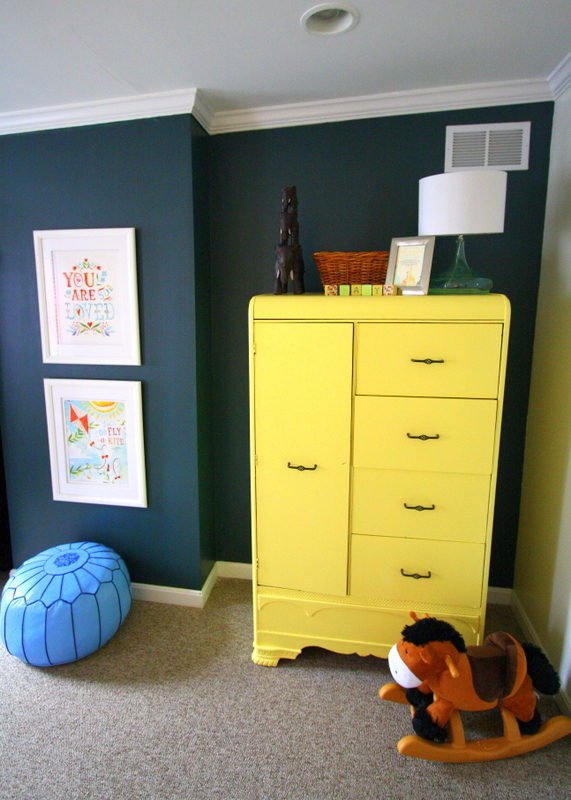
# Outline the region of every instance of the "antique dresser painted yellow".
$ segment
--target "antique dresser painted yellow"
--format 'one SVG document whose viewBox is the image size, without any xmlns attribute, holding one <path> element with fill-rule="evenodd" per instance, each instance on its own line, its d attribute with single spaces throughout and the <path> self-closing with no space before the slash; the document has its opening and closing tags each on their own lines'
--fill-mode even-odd
<svg viewBox="0 0 571 800">
<path fill-rule="evenodd" d="M 338 652 L 386 657 L 413 611 L 449 620 L 471 645 L 481 643 L 484 624 L 510 308 L 504 295 L 481 296 L 328 297 L 319 295 L 260 295 L 250 304 L 252 499 L 254 586 L 254 662 L 274 667 L 281 658 L 295 658 L 305 646 L 318 646 Z"/>
</svg>

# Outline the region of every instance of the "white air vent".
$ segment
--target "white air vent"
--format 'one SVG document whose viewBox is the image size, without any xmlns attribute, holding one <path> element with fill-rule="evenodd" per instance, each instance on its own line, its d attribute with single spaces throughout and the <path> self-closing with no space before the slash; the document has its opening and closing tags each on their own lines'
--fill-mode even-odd
<svg viewBox="0 0 571 800">
<path fill-rule="evenodd" d="M 518 170 L 528 170 L 530 122 L 520 122 L 518 123 L 501 123 L 480 125 L 447 126 L 446 135 L 445 172 L 475 169 Z"/>
</svg>

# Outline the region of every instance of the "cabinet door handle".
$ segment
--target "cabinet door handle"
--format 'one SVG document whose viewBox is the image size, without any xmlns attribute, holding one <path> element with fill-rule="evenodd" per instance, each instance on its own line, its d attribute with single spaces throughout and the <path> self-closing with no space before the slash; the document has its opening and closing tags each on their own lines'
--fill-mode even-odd
<svg viewBox="0 0 571 800">
<path fill-rule="evenodd" d="M 407 437 L 413 439 L 419 439 L 423 441 L 425 441 L 431 439 L 438 439 L 440 438 L 438 434 L 432 436 L 424 434 L 420 435 L 412 435 L 409 433 L 407 433 Z"/>
<path fill-rule="evenodd" d="M 420 363 L 424 363 L 430 365 L 436 363 L 444 363 L 444 359 L 433 359 L 428 358 L 424 359 L 411 359 L 411 362 Z"/>
<path fill-rule="evenodd" d="M 413 510 L 421 511 L 426 510 L 435 510 L 435 506 L 433 503 L 431 506 L 427 507 L 421 506 L 423 505 L 418 505 L 414 506 L 404 503 L 404 506 L 406 509 Z"/>
<path fill-rule="evenodd" d="M 317 468 L 317 464 L 316 464 L 312 467 L 308 467 L 301 465 L 292 465 L 289 461 L 288 463 L 288 468 L 293 469 L 295 469 L 299 471 L 311 470 L 312 471 L 316 469 Z"/>
<path fill-rule="evenodd" d="M 427 579 L 431 577 L 431 573 L 429 570 L 427 575 L 421 575 L 417 573 L 412 574 L 406 573 L 403 571 L 402 567 L 400 571 L 403 576 L 408 577 L 414 578 L 416 580 L 423 578 Z"/>
</svg>

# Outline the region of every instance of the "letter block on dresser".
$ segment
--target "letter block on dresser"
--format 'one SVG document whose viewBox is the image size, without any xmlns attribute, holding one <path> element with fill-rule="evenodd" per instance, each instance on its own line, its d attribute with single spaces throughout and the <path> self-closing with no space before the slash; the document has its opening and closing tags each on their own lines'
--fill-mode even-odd
<svg viewBox="0 0 571 800">
<path fill-rule="evenodd" d="M 508 299 L 501 295 L 403 296 L 331 296 L 308 295 L 255 296 L 250 303 L 250 365 L 254 631 L 253 661 L 272 667 L 282 658 L 295 658 L 305 646 L 318 646 L 337 652 L 386 657 L 413 610 L 447 619 L 464 637 L 467 644 L 480 644 L 483 639 L 510 310 Z"/>
</svg>

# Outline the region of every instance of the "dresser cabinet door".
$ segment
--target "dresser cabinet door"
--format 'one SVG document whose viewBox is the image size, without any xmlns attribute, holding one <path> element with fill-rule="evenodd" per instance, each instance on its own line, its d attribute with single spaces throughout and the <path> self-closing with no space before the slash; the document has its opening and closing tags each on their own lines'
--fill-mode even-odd
<svg viewBox="0 0 571 800">
<path fill-rule="evenodd" d="M 351 424 L 353 323 L 265 322 L 254 325 L 254 447 L 256 466 L 256 490 L 258 584 L 323 594 L 347 595 L 347 577 Z"/>
</svg>

